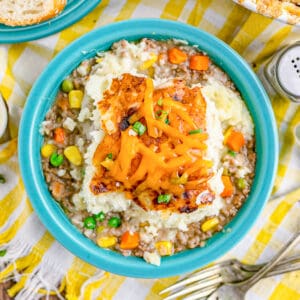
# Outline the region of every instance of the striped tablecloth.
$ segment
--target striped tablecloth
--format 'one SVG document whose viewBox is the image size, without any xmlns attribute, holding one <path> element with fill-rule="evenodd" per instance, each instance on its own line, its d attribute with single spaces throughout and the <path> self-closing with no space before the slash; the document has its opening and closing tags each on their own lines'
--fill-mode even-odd
<svg viewBox="0 0 300 300">
<path fill-rule="evenodd" d="M 36 41 L 12 45 L 0 45 L 0 91 L 7 100 L 10 111 L 10 130 L 13 140 L 0 146 L 0 173 L 5 175 L 6 183 L 0 185 L 0 282 L 15 278 L 17 283 L 7 291 L 18 299 L 36 299 L 42 294 L 57 293 L 61 299 L 113 299 L 152 300 L 161 299 L 157 292 L 174 282 L 178 277 L 153 280 L 127 278 L 115 275 L 99 270 L 75 257 L 58 244 L 44 228 L 30 206 L 19 172 L 17 154 L 17 139 L 18 125 L 27 96 L 33 83 L 52 58 L 70 42 L 94 28 L 116 21 L 132 18 L 145 18 L 152 17 L 178 20 L 208 31 L 223 40 L 236 50 L 252 65 L 255 70 L 259 69 L 263 61 L 280 47 L 300 38 L 300 28 L 292 27 L 250 12 L 228 0 L 126 0 L 103 0 L 97 8 L 78 23 L 58 34 Z M 261 216 L 251 231 L 224 259 L 233 256 L 250 263 L 260 262 L 271 258 L 296 229 L 300 222 L 300 189 L 296 190 L 300 183 L 300 147 L 295 144 L 293 133 L 294 127 L 300 120 L 300 107 L 271 92 L 271 100 L 276 117 L 280 136 L 280 161 L 274 189 L 275 196 L 294 190 L 286 196 L 269 202 Z M 248 299 L 300 299 L 300 272 L 292 273 L 263 280 L 248 293 Z"/>
</svg>

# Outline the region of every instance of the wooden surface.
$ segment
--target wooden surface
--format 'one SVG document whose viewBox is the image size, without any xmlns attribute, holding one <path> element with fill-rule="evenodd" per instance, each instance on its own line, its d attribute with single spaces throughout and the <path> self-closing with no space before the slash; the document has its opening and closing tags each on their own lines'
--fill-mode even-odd
<svg viewBox="0 0 300 300">
<path fill-rule="evenodd" d="M 11 283 L 9 282 L 1 284 L 0 285 L 0 300 L 9 300 L 13 298 L 11 298 L 7 295 L 6 290 L 10 285 L 11 287 Z"/>
</svg>

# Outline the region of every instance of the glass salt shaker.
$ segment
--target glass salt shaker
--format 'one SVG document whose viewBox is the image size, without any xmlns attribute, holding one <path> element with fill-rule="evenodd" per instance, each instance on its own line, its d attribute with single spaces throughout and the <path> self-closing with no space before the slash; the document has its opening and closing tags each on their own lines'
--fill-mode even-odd
<svg viewBox="0 0 300 300">
<path fill-rule="evenodd" d="M 287 46 L 275 53 L 262 67 L 258 73 L 259 76 L 267 90 L 273 89 L 279 94 L 289 99 L 294 102 L 300 103 L 300 41 L 295 43 Z"/>
</svg>

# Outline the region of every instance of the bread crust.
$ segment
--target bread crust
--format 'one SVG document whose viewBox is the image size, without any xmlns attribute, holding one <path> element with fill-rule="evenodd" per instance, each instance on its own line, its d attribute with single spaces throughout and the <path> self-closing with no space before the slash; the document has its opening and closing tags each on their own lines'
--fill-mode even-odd
<svg viewBox="0 0 300 300">
<path fill-rule="evenodd" d="M 0 23 L 10 26 L 23 26 L 37 24 L 41 22 L 52 18 L 59 14 L 64 8 L 67 2 L 67 0 L 52 0 L 53 4 L 52 9 L 51 7 L 48 11 L 47 9 L 43 14 L 40 14 L 33 18 L 14 19 L 0 15 Z"/>
<path fill-rule="evenodd" d="M 256 3 L 258 12 L 271 17 L 276 18 L 280 17 L 281 15 L 286 14 L 288 19 L 288 23 L 292 24 L 296 24 L 300 22 L 300 0 L 250 0 L 255 3 Z M 241 3 L 244 1 L 238 1 Z"/>
</svg>

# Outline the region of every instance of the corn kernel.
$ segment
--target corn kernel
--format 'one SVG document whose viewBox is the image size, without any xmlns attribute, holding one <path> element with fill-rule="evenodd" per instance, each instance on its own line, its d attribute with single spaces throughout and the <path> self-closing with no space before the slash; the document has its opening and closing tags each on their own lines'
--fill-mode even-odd
<svg viewBox="0 0 300 300">
<path fill-rule="evenodd" d="M 224 136 L 224 144 L 228 143 L 227 142 L 228 138 L 233 130 L 233 127 L 231 126 L 225 131 Z"/>
<path fill-rule="evenodd" d="M 71 108 L 81 108 L 81 105 L 83 97 L 83 92 L 80 90 L 73 90 L 69 92 L 69 103 Z"/>
<path fill-rule="evenodd" d="M 42 156 L 46 158 L 50 157 L 56 150 L 56 146 L 52 144 L 46 144 L 42 146 L 41 151 Z"/>
<path fill-rule="evenodd" d="M 69 146 L 65 148 L 64 153 L 65 157 L 69 160 L 69 162 L 75 165 L 76 166 L 80 166 L 82 163 L 82 156 L 77 146 Z"/>
<path fill-rule="evenodd" d="M 105 169 L 110 170 L 112 168 L 113 164 L 114 163 L 112 159 L 106 159 L 100 163 Z"/>
<path fill-rule="evenodd" d="M 156 54 L 152 53 L 150 59 L 147 60 L 140 65 L 140 69 L 142 70 L 145 70 L 149 68 L 157 61 L 158 57 Z"/>
<path fill-rule="evenodd" d="M 103 236 L 105 237 L 101 237 L 97 239 L 97 243 L 100 247 L 107 248 L 114 246 L 117 242 L 117 237 L 113 236 Z"/>
<path fill-rule="evenodd" d="M 201 230 L 204 232 L 206 232 L 212 229 L 218 225 L 219 223 L 219 219 L 215 217 L 213 218 L 212 218 L 204 222 L 201 226 Z"/>
<path fill-rule="evenodd" d="M 96 63 L 99 63 L 103 61 L 103 57 L 99 57 L 96 59 Z"/>
<path fill-rule="evenodd" d="M 173 244 L 169 241 L 160 241 L 155 243 L 155 246 L 158 252 L 161 256 L 171 255 L 173 252 Z"/>
</svg>

